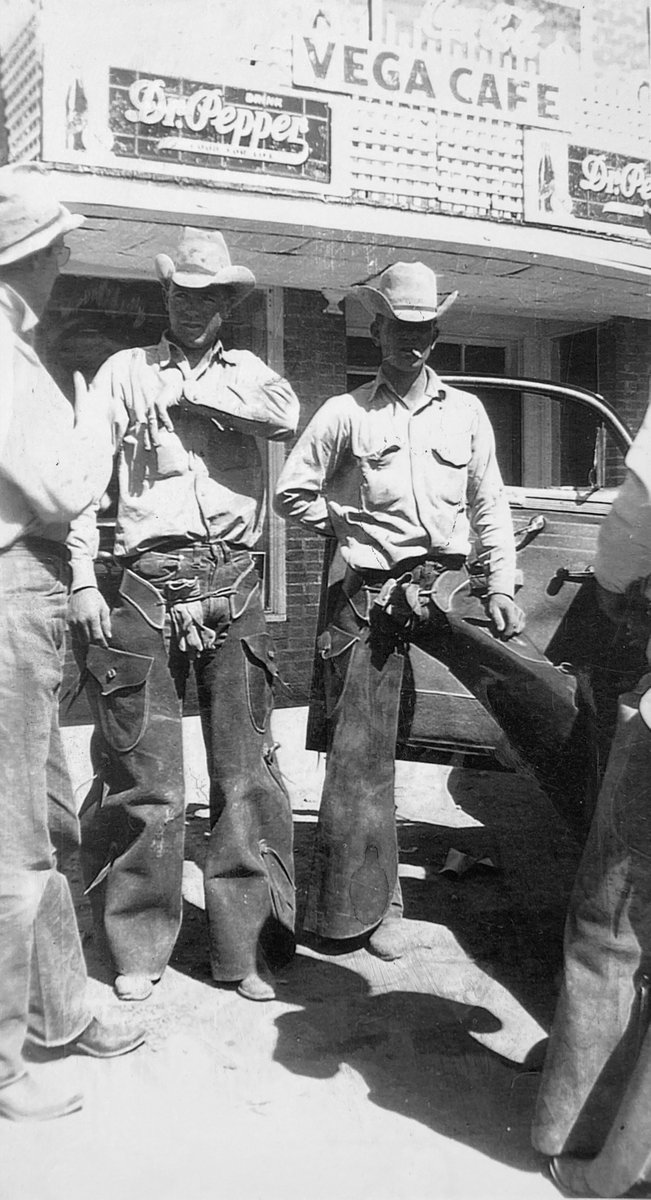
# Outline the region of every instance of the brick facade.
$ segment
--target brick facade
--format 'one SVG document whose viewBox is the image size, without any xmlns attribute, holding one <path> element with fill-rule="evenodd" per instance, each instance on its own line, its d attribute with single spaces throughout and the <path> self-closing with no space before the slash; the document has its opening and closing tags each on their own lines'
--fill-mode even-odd
<svg viewBox="0 0 651 1200">
<path fill-rule="evenodd" d="M 284 294 L 284 369 L 301 402 L 300 432 L 320 405 L 330 396 L 343 392 L 346 385 L 346 336 L 343 316 L 324 312 L 327 303 L 320 292 L 285 289 Z M 280 706 L 304 705 L 308 701 L 323 559 L 323 540 L 295 524 L 287 524 L 287 620 L 272 626 L 286 689 L 281 689 L 277 699 Z"/>
<path fill-rule="evenodd" d="M 634 434 L 639 427 L 650 399 L 651 365 L 651 321 L 626 318 L 616 318 L 606 323 L 600 336 L 600 388 L 603 394 L 616 409 Z"/>
</svg>

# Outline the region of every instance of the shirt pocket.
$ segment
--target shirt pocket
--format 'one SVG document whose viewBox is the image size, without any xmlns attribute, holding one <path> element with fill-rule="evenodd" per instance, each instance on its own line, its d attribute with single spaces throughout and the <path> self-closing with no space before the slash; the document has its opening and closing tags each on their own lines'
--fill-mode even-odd
<svg viewBox="0 0 651 1200">
<path fill-rule="evenodd" d="M 359 450 L 355 452 L 360 478 L 360 498 L 362 507 L 371 507 L 383 505 L 396 498 L 396 483 L 400 453 L 403 448 L 402 444 L 398 439 L 385 443 L 376 449 L 368 450 Z"/>
<path fill-rule="evenodd" d="M 431 452 L 436 468 L 436 489 L 442 500 L 449 504 L 460 505 L 465 494 L 468 466 L 472 453 L 472 434 L 468 431 L 447 435 L 438 439 L 436 445 L 431 446 Z"/>
</svg>

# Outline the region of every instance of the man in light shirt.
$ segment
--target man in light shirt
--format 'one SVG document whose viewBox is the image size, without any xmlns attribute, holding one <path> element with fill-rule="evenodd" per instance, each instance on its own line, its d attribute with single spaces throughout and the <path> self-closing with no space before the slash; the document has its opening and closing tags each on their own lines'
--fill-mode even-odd
<svg viewBox="0 0 651 1200">
<path fill-rule="evenodd" d="M 620 695 L 617 724 L 594 817 L 570 901 L 566 925 L 564 979 L 549 1044 L 533 1127 L 533 1145 L 551 1158 L 550 1172 L 563 1194 L 622 1196 L 640 1180 L 651 1181 L 651 1042 L 648 1030 L 651 998 L 651 666 L 632 691 Z M 606 615 L 640 645 L 651 665 L 651 404 L 626 459 L 626 476 L 600 532 L 595 563 L 599 599 Z"/>
<path fill-rule="evenodd" d="M 35 1045 L 54 1051 L 112 1058 L 142 1044 L 142 1034 L 110 1028 L 93 1017 L 86 996 L 86 970 L 69 886 L 58 869 L 52 838 L 52 824 L 64 822 L 68 831 L 77 826 L 62 758 L 57 712 L 69 578 L 68 554 L 65 544 L 69 523 L 99 495 L 110 454 L 109 440 L 98 438 L 82 380 L 78 380 L 76 413 L 42 365 L 32 345 L 32 335 L 69 251 L 63 237 L 83 222 L 54 199 L 51 180 L 32 167 L 2 167 L 0 177 L 0 743 L 0 1115 L 13 1120 L 40 1120 L 72 1113 L 83 1105 L 81 1094 L 52 1094 L 28 1069 L 22 1048 Z"/>
<path fill-rule="evenodd" d="M 329 595 L 327 627 L 319 639 L 329 731 L 329 747 L 305 926 L 322 938 L 343 940 L 370 933 L 369 948 L 388 960 L 402 954 L 401 903 L 394 809 L 394 757 L 406 647 L 432 625 L 418 598 L 445 568 L 461 566 L 470 550 L 468 514 L 487 577 L 487 611 L 498 634 L 506 639 L 522 629 L 522 613 L 514 602 L 515 550 L 511 517 L 495 455 L 494 437 L 486 412 L 476 397 L 443 384 L 426 362 L 438 334 L 437 321 L 456 297 L 439 304 L 436 277 L 424 263 L 396 263 L 381 274 L 375 285 L 353 289 L 373 318 L 370 334 L 381 349 L 382 365 L 374 381 L 346 394 L 331 398 L 317 411 L 287 460 L 275 494 L 277 511 L 324 536 L 336 538 L 346 569 L 345 578 Z"/>
<path fill-rule="evenodd" d="M 291 805 L 276 764 L 269 724 L 277 669 L 272 640 L 265 623 L 260 581 L 251 552 L 261 537 L 265 512 L 264 477 L 257 440 L 285 440 L 296 428 L 299 404 L 289 384 L 249 351 L 225 349 L 219 335 L 225 316 L 253 290 L 256 281 L 248 268 L 233 265 L 220 232 L 188 228 L 182 231 L 175 261 L 162 254 L 155 260 L 169 315 L 169 330 L 158 345 L 119 352 L 103 365 L 90 388 L 106 418 L 118 467 L 119 494 L 113 553 L 122 575 L 112 612 L 97 589 L 92 563 L 98 546 L 94 513 L 74 521 L 69 541 L 73 571 L 72 626 L 88 648 L 84 659 L 88 691 L 95 718 L 96 780 L 82 808 L 82 859 L 96 918 L 105 935 L 114 966 L 116 993 L 124 1000 L 145 1000 L 168 963 L 180 925 L 184 827 L 183 757 L 181 735 L 182 699 L 190 670 L 194 670 L 209 768 L 211 832 L 203 874 L 211 966 L 214 981 L 233 984 L 250 1000 L 270 1000 L 274 995 L 271 971 L 294 954 L 294 897 Z"/>
</svg>

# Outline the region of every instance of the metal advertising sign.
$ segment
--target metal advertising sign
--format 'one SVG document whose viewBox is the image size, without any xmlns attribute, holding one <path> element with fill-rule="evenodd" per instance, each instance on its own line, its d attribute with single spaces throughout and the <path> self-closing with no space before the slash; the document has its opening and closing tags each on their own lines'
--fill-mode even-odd
<svg viewBox="0 0 651 1200">
<path fill-rule="evenodd" d="M 307 98 L 270 93 L 113 68 L 109 72 L 109 127 L 113 137 L 113 155 L 204 168 L 226 169 L 261 174 L 282 175 L 329 184 L 331 173 L 331 116 L 329 104 Z"/>
<path fill-rule="evenodd" d="M 578 76 L 580 41 L 579 13 L 571 7 L 542 0 L 522 0 L 516 5 L 483 0 L 460 4 L 453 0 L 430 0 L 425 6 L 404 0 L 393 6 L 390 20 L 386 19 L 381 30 L 384 40 L 356 41 L 335 36 L 325 21 L 309 32 L 293 36 L 293 83 L 300 87 L 379 98 L 498 119 L 523 125 L 561 129 L 571 127 L 575 114 L 571 100 Z"/>
<path fill-rule="evenodd" d="M 525 220 L 603 232 L 604 226 L 625 226 L 628 234 L 634 229 L 644 233 L 643 207 L 651 201 L 651 160 L 571 144 L 566 136 L 548 134 L 538 130 L 525 130 L 524 151 Z"/>
</svg>

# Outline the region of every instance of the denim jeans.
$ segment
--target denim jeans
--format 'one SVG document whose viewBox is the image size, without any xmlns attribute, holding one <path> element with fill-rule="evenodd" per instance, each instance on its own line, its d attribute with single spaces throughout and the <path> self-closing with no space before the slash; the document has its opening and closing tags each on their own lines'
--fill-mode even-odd
<svg viewBox="0 0 651 1200">
<path fill-rule="evenodd" d="M 262 952 L 273 965 L 287 960 L 294 953 L 294 892 L 291 805 L 277 768 L 269 731 L 276 668 L 272 640 L 266 628 L 257 576 L 249 552 L 217 553 L 217 546 L 143 552 L 124 574 L 117 603 L 112 612 L 112 637 L 110 649 L 91 648 L 87 658 L 89 695 L 96 723 L 93 753 L 97 776 L 82 810 L 82 859 L 97 921 L 101 923 L 117 973 L 143 973 L 158 979 L 168 962 L 180 926 L 184 828 L 184 799 L 181 728 L 182 702 L 189 671 L 195 672 L 209 770 L 211 833 L 203 872 L 212 974 L 217 981 L 238 981 L 254 969 Z M 181 652 L 170 626 L 169 595 L 185 581 L 197 584 L 203 624 L 216 635 L 214 645 L 191 656 Z"/>
<path fill-rule="evenodd" d="M 41 542 L 21 543 L 0 554 L 0 870 L 0 1087 L 25 1073 L 22 1048 L 29 1027 L 52 1047 L 72 1040 L 92 1019 L 85 1000 L 86 970 L 71 896 L 66 879 L 58 871 L 50 827 L 51 820 L 66 845 L 76 840 L 76 824 L 58 729 L 57 704 L 62 672 L 61 655 L 66 615 L 68 570 L 61 548 Z"/>
<path fill-rule="evenodd" d="M 609 1154 L 617 1152 L 613 1137 L 648 1024 L 648 998 L 651 969 L 651 732 L 639 714 L 639 698 L 651 685 L 651 675 L 646 675 L 634 692 L 620 696 L 618 722 L 596 811 L 571 898 L 566 925 L 564 981 L 550 1039 L 533 1128 L 533 1144 L 545 1154 L 572 1153 L 588 1157 L 598 1155 L 608 1138 Z M 642 1158 L 651 1153 L 651 1081 L 646 1081 L 643 1112 L 637 1114 L 645 1130 L 646 1146 L 636 1147 Z"/>
</svg>

